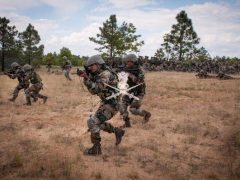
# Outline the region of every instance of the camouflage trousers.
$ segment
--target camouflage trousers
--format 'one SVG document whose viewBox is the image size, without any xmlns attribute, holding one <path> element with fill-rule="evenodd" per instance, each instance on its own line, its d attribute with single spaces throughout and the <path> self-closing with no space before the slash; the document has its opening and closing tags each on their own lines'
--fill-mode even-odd
<svg viewBox="0 0 240 180">
<path fill-rule="evenodd" d="M 68 80 L 72 80 L 70 77 L 70 73 L 71 69 L 65 69 L 63 70 L 64 74 L 64 75 Z"/>
<path fill-rule="evenodd" d="M 88 127 L 92 134 L 93 133 L 99 133 L 101 129 L 102 130 L 105 131 L 109 133 L 114 133 L 115 128 L 109 123 L 105 121 L 107 121 L 110 120 L 113 116 L 117 114 L 118 110 L 119 110 L 118 105 L 117 103 L 111 104 L 104 102 L 102 102 L 100 106 L 97 111 L 96 111 L 94 115 L 93 114 L 87 122 L 88 126 Z"/>
<path fill-rule="evenodd" d="M 30 97 L 35 98 L 33 99 L 41 98 L 42 98 L 42 99 L 46 97 L 47 96 L 44 96 L 39 93 L 43 86 L 43 84 L 41 83 L 35 83 L 37 84 L 32 84 L 30 87 L 25 90 L 25 94 L 26 94 L 27 101 L 29 101 Z"/>
<path fill-rule="evenodd" d="M 25 84 L 19 83 L 15 88 L 13 92 L 13 94 L 12 101 L 13 101 L 18 97 L 19 91 L 23 90 L 22 89 L 26 90 L 29 86 L 29 84 Z"/>
<path fill-rule="evenodd" d="M 142 95 L 138 95 L 140 96 L 136 96 L 140 99 L 138 100 L 131 98 L 127 97 L 129 96 L 123 96 L 121 102 L 120 100 L 119 107 L 120 115 L 124 116 L 123 117 L 123 120 L 129 120 L 129 116 L 128 107 L 129 105 L 129 110 L 132 114 L 136 115 L 143 116 L 145 115 L 146 111 L 141 109 L 140 108 L 142 104 L 143 97 L 145 96 Z"/>
</svg>

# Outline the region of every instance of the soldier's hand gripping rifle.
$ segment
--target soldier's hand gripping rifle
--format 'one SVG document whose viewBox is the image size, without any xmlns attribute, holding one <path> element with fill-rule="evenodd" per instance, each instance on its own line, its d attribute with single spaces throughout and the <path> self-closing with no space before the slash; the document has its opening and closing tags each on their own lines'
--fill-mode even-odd
<svg viewBox="0 0 240 180">
<path fill-rule="evenodd" d="M 91 73 L 86 65 L 85 67 L 84 65 L 84 70 L 80 70 L 78 67 L 77 70 L 76 74 L 81 77 L 84 77 L 85 79 L 89 79 L 89 74 Z"/>
<path fill-rule="evenodd" d="M 13 71 L 9 70 L 8 71 L 4 71 L 3 73 L 13 79 L 15 77 L 15 73 Z"/>
</svg>

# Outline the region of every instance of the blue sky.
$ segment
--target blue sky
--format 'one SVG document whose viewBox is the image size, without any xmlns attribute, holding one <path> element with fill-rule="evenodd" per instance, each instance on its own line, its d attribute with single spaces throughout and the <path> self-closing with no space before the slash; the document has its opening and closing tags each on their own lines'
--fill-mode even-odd
<svg viewBox="0 0 240 180">
<path fill-rule="evenodd" d="M 172 25 L 176 23 L 175 17 L 181 10 L 185 10 L 192 20 L 194 28 L 201 40 L 199 46 L 205 47 L 212 57 L 217 55 L 221 56 L 240 57 L 240 0 L 147 0 L 70 0 L 0 0 L 0 16 L 10 19 L 11 23 L 15 25 L 20 32 L 26 29 L 27 26 L 30 22 L 37 29 L 41 37 L 41 42 L 45 47 L 45 54 L 49 52 L 58 52 L 63 46 L 69 48 L 73 54 L 89 56 L 99 53 L 93 49 L 98 46 L 94 43 L 89 41 L 89 37 L 95 36 L 99 32 L 99 28 L 106 19 L 112 14 L 116 14 L 119 25 L 124 21 L 129 23 L 133 23 L 137 29 L 137 33 L 143 36 L 139 39 L 145 41 L 145 45 L 141 49 L 139 55 L 144 55 L 153 56 L 156 51 L 160 46 L 163 41 L 163 35 L 170 32 Z"/>
</svg>

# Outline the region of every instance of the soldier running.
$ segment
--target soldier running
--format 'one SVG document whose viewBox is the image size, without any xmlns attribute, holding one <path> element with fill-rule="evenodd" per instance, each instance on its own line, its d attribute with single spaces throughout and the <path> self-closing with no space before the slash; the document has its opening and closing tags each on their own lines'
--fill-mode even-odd
<svg viewBox="0 0 240 180">
<path fill-rule="evenodd" d="M 132 114 L 142 116 L 144 120 L 144 123 L 148 122 L 151 116 L 151 113 L 145 110 L 140 109 L 144 95 L 145 95 L 145 88 L 144 73 L 140 66 L 139 67 L 137 56 L 133 54 L 129 54 L 125 56 L 124 61 L 126 64 L 125 72 L 129 73 L 127 82 L 129 86 L 129 88 L 130 88 L 137 85 L 141 83 L 143 83 L 143 84 L 131 90 L 129 93 L 131 93 L 135 96 L 139 98 L 139 100 L 137 100 L 128 96 L 129 95 L 124 95 L 120 101 L 120 113 L 123 117 L 123 119 L 125 122 L 124 127 L 131 127 L 130 118 L 129 120 L 128 106 L 130 107 L 129 109 Z"/>
<path fill-rule="evenodd" d="M 71 81 L 72 79 L 70 77 L 70 73 L 72 66 L 71 62 L 68 60 L 66 56 L 64 56 L 63 59 L 63 64 L 62 68 L 65 76 L 67 79 Z"/>
<path fill-rule="evenodd" d="M 31 101 L 30 97 L 33 97 L 35 102 L 38 98 L 39 98 L 43 99 L 43 103 L 47 103 L 46 102 L 48 98 L 48 97 L 43 95 L 39 93 L 43 87 L 42 79 L 41 79 L 40 75 L 36 73 L 33 69 L 31 65 L 27 64 L 26 63 L 23 67 L 24 72 L 26 77 L 25 78 L 26 80 L 30 80 L 31 84 L 31 86 L 25 90 L 26 98 L 27 102 L 26 105 L 31 105 Z"/>
<path fill-rule="evenodd" d="M 114 133 L 116 138 L 116 146 L 120 143 L 125 132 L 125 131 L 120 128 L 114 126 L 107 122 L 109 120 L 118 112 L 119 108 L 117 99 L 113 98 L 109 100 L 105 99 L 109 96 L 115 91 L 104 84 L 105 83 L 115 87 L 117 86 L 117 77 L 113 71 L 108 67 L 106 65 L 100 55 L 96 55 L 89 58 L 87 62 L 87 68 L 88 72 L 84 71 L 78 71 L 78 75 L 84 78 L 84 83 L 90 93 L 99 96 L 101 100 L 101 104 L 95 114 L 91 116 L 87 123 L 88 123 L 88 127 L 91 133 L 91 141 L 94 145 L 90 148 L 85 150 L 84 153 L 86 155 L 99 155 L 102 153 L 101 148 L 101 144 L 100 129 L 109 133 Z"/>
<path fill-rule="evenodd" d="M 22 68 L 18 63 L 14 62 L 11 65 L 11 69 L 7 72 L 4 73 L 9 76 L 12 80 L 13 79 L 17 78 L 18 80 L 18 84 L 15 88 L 13 92 L 13 96 L 8 100 L 14 102 L 18 96 L 20 90 L 24 89 L 25 90 L 29 87 L 29 83 L 30 84 L 28 80 L 25 80 L 25 74 Z"/>
</svg>

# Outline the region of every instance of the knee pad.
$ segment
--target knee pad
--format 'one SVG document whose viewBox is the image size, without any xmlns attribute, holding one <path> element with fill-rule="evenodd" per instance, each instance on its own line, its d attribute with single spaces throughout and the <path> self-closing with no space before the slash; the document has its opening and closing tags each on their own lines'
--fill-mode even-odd
<svg viewBox="0 0 240 180">
<path fill-rule="evenodd" d="M 91 116 L 89 120 L 87 122 L 88 127 L 92 133 L 98 133 L 100 130 L 100 125 L 99 121 L 96 117 L 92 116 Z"/>
</svg>

